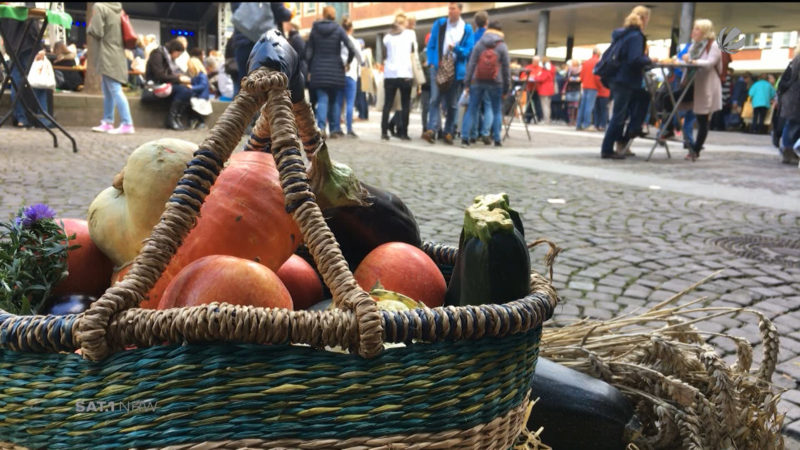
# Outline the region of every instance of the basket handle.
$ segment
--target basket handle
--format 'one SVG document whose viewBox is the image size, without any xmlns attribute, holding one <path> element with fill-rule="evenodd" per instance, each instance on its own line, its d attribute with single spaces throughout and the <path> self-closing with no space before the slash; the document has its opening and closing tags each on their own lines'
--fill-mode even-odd
<svg viewBox="0 0 800 450">
<path fill-rule="evenodd" d="M 135 259 L 130 270 L 124 279 L 108 289 L 83 315 L 78 325 L 77 337 L 84 357 L 93 360 L 103 359 L 115 350 L 112 344 L 118 342 L 118 336 L 109 336 L 110 325 L 116 315 L 137 305 L 160 277 L 183 240 L 195 224 L 200 208 L 223 166 L 240 140 L 246 125 L 263 103 L 264 108 L 255 128 L 262 134 L 274 131 L 270 139 L 287 209 L 297 222 L 326 285 L 330 287 L 336 304 L 354 312 L 358 329 L 358 353 L 364 357 L 375 357 L 383 350 L 383 327 L 376 303 L 356 283 L 310 189 L 300 151 L 303 147 L 300 142 L 287 90 L 288 79 L 284 73 L 259 68 L 242 80 L 242 91 L 227 108 L 194 155 L 168 202 L 159 222 Z"/>
</svg>

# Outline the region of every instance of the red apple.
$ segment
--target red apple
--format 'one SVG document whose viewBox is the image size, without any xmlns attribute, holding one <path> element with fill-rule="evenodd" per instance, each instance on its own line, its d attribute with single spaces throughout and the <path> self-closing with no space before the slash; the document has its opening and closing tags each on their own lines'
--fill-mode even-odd
<svg viewBox="0 0 800 450">
<path fill-rule="evenodd" d="M 109 286 L 111 275 L 113 271 L 113 264 L 90 238 L 87 221 L 81 219 L 66 218 L 55 221 L 63 227 L 67 236 L 75 235 L 75 239 L 70 239 L 68 243 L 71 246 L 79 244 L 79 248 L 68 251 L 67 258 L 68 276 L 55 286 L 51 296 L 57 296 L 73 294 L 80 294 L 98 297 L 102 295 Z"/>
<path fill-rule="evenodd" d="M 389 242 L 381 245 L 372 250 L 359 265 L 354 274 L 355 279 L 362 289 L 368 292 L 379 282 L 385 289 L 403 294 L 423 303 L 431 308 L 443 305 L 446 288 L 446 283 L 443 276 L 435 263 L 424 251 L 410 244 L 398 242 Z"/>
<path fill-rule="evenodd" d="M 223 302 L 236 305 L 249 305 L 259 307 L 268 307 L 293 309 L 293 303 L 289 292 L 276 274 L 264 265 L 245 259 L 224 255 L 210 255 L 194 261 L 182 269 L 166 288 L 157 309 L 208 304 L 214 302 Z"/>
<path fill-rule="evenodd" d="M 300 256 L 293 254 L 279 269 L 276 273 L 288 290 L 291 295 L 295 309 L 306 309 L 319 302 L 323 299 L 323 288 L 321 280 L 312 266 Z"/>
</svg>

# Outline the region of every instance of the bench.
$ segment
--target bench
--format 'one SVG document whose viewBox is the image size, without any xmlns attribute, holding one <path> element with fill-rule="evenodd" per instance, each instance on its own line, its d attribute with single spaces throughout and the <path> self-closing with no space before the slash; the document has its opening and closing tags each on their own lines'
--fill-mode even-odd
<svg viewBox="0 0 800 450">
<path fill-rule="evenodd" d="M 62 66 L 54 65 L 53 68 L 55 70 L 81 72 L 85 74 L 86 68 L 85 66 Z M 130 75 L 140 75 L 144 76 L 145 74 L 144 72 L 132 70 L 129 70 L 128 73 Z"/>
</svg>

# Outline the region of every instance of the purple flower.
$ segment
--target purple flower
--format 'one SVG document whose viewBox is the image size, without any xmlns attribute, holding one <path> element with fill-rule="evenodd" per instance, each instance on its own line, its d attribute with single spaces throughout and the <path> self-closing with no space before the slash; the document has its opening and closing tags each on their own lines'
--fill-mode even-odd
<svg viewBox="0 0 800 450">
<path fill-rule="evenodd" d="M 36 204 L 24 209 L 21 220 L 23 226 L 30 228 L 37 222 L 44 219 L 53 219 L 55 216 L 55 212 L 48 206 L 44 204 Z"/>
</svg>

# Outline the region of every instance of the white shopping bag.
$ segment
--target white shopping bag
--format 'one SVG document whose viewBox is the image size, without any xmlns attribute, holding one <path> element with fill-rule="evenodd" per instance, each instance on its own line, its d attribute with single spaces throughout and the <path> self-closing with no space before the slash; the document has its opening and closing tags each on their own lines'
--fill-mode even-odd
<svg viewBox="0 0 800 450">
<path fill-rule="evenodd" d="M 210 100 L 193 97 L 190 101 L 192 109 L 197 113 L 203 116 L 211 115 L 213 111 Z"/>
<path fill-rule="evenodd" d="M 51 62 L 46 58 L 42 58 L 42 59 L 34 61 L 28 75 L 28 81 L 31 87 L 37 89 L 45 89 L 54 90 L 56 86 L 55 74 Z"/>
</svg>

